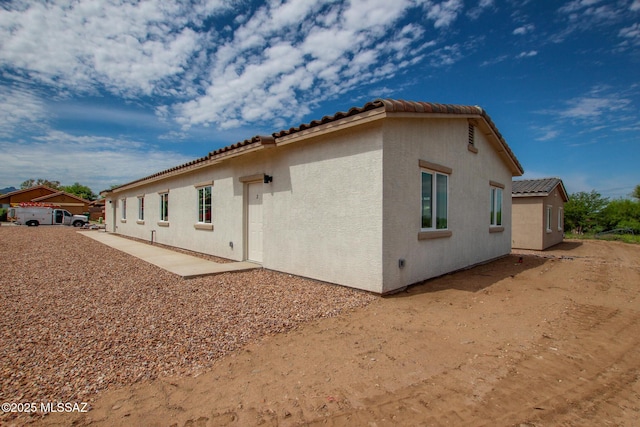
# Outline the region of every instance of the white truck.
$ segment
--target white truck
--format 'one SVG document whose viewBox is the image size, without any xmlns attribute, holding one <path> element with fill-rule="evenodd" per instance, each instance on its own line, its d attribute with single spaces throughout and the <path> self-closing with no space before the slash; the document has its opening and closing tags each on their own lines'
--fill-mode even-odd
<svg viewBox="0 0 640 427">
<path fill-rule="evenodd" d="M 26 205 L 24 206 L 13 206 L 9 208 L 7 215 L 7 219 L 17 224 L 23 224 L 28 226 L 51 225 L 72 225 L 75 227 L 80 227 L 88 223 L 87 217 L 80 215 L 73 215 L 68 211 L 59 207 L 47 205 Z"/>
</svg>

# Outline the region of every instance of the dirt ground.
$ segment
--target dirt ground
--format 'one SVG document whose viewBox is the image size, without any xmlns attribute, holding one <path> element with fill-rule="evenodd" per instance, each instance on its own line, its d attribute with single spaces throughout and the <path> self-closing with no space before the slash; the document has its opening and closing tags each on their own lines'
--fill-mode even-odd
<svg viewBox="0 0 640 427">
<path fill-rule="evenodd" d="M 640 246 L 600 241 L 568 241 L 546 252 L 515 254 L 489 264 L 435 279 L 337 317 L 315 321 L 288 333 L 269 336 L 217 361 L 211 369 L 196 377 L 164 378 L 102 393 L 87 414 L 51 414 L 37 422 L 45 425 L 146 426 L 389 426 L 393 425 L 456 426 L 640 426 Z"/>
</svg>

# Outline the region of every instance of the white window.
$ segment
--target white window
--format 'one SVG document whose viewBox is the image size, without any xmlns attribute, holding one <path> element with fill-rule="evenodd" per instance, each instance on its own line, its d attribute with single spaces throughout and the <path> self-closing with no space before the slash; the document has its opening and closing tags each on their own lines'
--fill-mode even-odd
<svg viewBox="0 0 640 427">
<path fill-rule="evenodd" d="M 145 197 L 142 196 L 138 197 L 138 219 L 139 221 L 143 221 L 144 219 L 144 198 Z"/>
<path fill-rule="evenodd" d="M 126 199 L 122 198 L 124 199 L 121 199 L 122 210 L 121 211 L 121 219 L 126 220 L 126 213 L 127 209 L 126 203 Z"/>
<path fill-rule="evenodd" d="M 160 221 L 169 221 L 168 214 L 168 198 L 169 194 L 167 193 L 161 193 L 160 196 Z"/>
<path fill-rule="evenodd" d="M 198 188 L 198 223 L 212 223 L 212 186 L 206 186 Z"/>
<path fill-rule="evenodd" d="M 564 231 L 563 212 L 563 208 L 559 208 L 558 211 L 558 231 Z"/>
<path fill-rule="evenodd" d="M 434 171 L 422 170 L 421 173 L 422 180 L 421 203 L 421 230 L 444 230 L 448 229 L 448 175 Z"/>
<path fill-rule="evenodd" d="M 503 188 L 491 187 L 490 192 L 490 226 L 502 226 L 503 195 Z"/>
<path fill-rule="evenodd" d="M 547 206 L 546 209 L 546 230 L 547 232 L 551 232 L 552 230 L 552 223 L 551 225 L 552 219 L 552 206 Z"/>
</svg>

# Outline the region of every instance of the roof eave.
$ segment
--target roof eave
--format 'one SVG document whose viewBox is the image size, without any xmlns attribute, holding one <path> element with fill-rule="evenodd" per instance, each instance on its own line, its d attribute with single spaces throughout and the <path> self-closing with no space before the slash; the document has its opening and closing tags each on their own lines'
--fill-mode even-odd
<svg viewBox="0 0 640 427">
<path fill-rule="evenodd" d="M 111 193 L 113 194 L 125 191 L 182 174 L 191 172 L 220 163 L 228 159 L 248 153 L 270 148 L 275 146 L 274 138 L 270 136 L 256 136 L 251 139 L 211 152 L 206 156 L 188 163 L 172 168 L 109 190 L 104 190 L 99 194 L 105 197 Z"/>
<path fill-rule="evenodd" d="M 333 132 L 339 129 L 346 129 L 385 118 L 387 115 L 383 107 L 365 111 L 355 114 L 346 116 L 320 124 L 315 124 L 299 129 L 276 133 L 272 134 L 275 138 L 276 146 L 283 146 L 301 140 L 319 136 Z"/>
<path fill-rule="evenodd" d="M 518 193 L 512 194 L 512 198 L 518 198 L 537 197 L 545 197 L 549 195 L 551 193 L 543 192 L 538 192 L 534 193 Z"/>
</svg>

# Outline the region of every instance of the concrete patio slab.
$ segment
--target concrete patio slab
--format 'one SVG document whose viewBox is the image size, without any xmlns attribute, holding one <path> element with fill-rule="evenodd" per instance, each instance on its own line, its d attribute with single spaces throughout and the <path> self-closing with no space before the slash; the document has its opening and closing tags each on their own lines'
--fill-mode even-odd
<svg viewBox="0 0 640 427">
<path fill-rule="evenodd" d="M 263 267 L 259 264 L 247 261 L 240 262 L 220 263 L 189 255 L 145 243 L 139 242 L 102 231 L 78 231 L 78 233 L 145 261 L 184 278 L 191 278 L 234 271 L 242 271 L 261 268 Z"/>
</svg>

